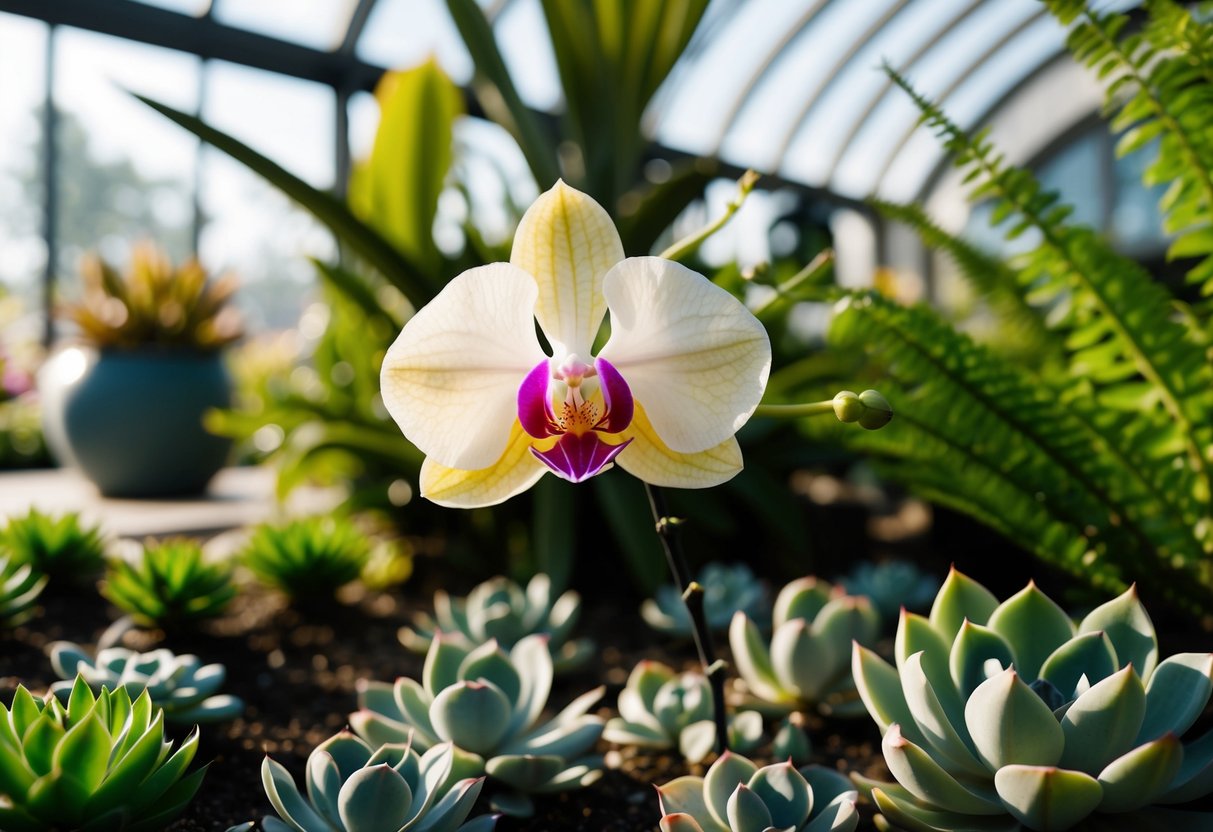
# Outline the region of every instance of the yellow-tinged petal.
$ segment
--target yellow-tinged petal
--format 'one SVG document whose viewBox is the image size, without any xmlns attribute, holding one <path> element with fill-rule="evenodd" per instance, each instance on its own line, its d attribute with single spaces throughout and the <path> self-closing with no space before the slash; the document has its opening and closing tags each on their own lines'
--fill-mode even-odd
<svg viewBox="0 0 1213 832">
<path fill-rule="evenodd" d="M 611 338 L 599 354 L 621 373 L 637 402 L 643 402 L 652 427 L 666 446 L 686 455 L 717 448 L 745 424 L 762 398 L 771 366 L 771 348 L 765 328 L 733 295 L 680 264 L 653 256 L 624 259 L 605 276 L 603 288 L 611 314 Z"/>
<path fill-rule="evenodd" d="M 742 470 L 743 464 L 741 450 L 735 438 L 731 436 L 714 448 L 696 453 L 684 454 L 673 451 L 665 444 L 654 430 L 644 410 L 638 403 L 630 427 L 619 436 L 633 441 L 616 457 L 616 462 L 629 473 L 644 481 L 657 486 L 679 488 L 707 488 L 726 482 Z"/>
<path fill-rule="evenodd" d="M 504 453 L 493 465 L 479 470 L 465 470 L 446 467 L 428 457 L 424 462 L 420 476 L 420 496 L 444 506 L 455 508 L 475 508 L 498 504 L 530 488 L 549 470 L 530 450 L 532 445 L 550 446 L 555 440 L 548 440 L 538 443 L 523 431 L 520 424 L 515 419 Z"/>
<path fill-rule="evenodd" d="M 510 264 L 499 263 L 468 270 L 450 281 L 436 297 L 409 320 L 385 356 L 381 372 L 381 390 L 386 407 L 407 438 L 429 457 L 449 468 L 476 470 L 489 467 L 502 456 L 517 420 L 517 397 L 519 386 L 527 372 L 546 359 L 535 335 L 533 313 L 537 292 L 533 278 Z"/>
<path fill-rule="evenodd" d="M 553 187 L 541 195 L 524 214 L 516 231 L 511 254 L 511 263 L 533 275 L 540 289 L 535 314 L 557 357 L 574 352 L 586 361 L 605 314 L 606 304 L 602 289 L 604 275 L 624 257 L 621 240 L 608 213 L 588 195 L 558 181 Z"/>
</svg>

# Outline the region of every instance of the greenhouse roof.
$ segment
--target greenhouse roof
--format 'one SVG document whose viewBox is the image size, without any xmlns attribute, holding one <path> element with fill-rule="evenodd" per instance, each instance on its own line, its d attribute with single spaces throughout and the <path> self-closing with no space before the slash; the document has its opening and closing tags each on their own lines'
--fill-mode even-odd
<svg viewBox="0 0 1213 832">
<path fill-rule="evenodd" d="M 911 78 L 920 91 L 942 101 L 949 113 L 966 128 L 994 122 L 1002 112 L 1017 112 L 1010 151 L 1040 149 L 1090 115 L 1097 101 L 1090 83 L 1079 83 L 1064 50 L 1064 31 L 1037 0 L 713 0 L 693 44 L 648 111 L 649 136 L 670 151 L 712 156 L 852 201 L 871 195 L 900 200 L 924 199 L 946 171 L 944 152 L 917 120 L 917 111 L 880 70 L 884 62 Z M 323 82 L 348 91 L 370 88 L 385 67 L 406 66 L 433 55 L 457 82 L 469 84 L 474 67 L 442 0 L 56 0 L 0 0 L 0 9 Z M 493 22 L 504 58 L 525 102 L 540 111 L 559 112 L 562 106 L 555 64 L 539 0 L 480 0 Z"/>
</svg>

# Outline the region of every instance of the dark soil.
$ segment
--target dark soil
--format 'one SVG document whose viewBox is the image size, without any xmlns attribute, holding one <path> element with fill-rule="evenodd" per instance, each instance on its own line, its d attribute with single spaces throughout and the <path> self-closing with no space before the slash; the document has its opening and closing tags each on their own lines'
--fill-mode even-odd
<svg viewBox="0 0 1213 832">
<path fill-rule="evenodd" d="M 303 615 L 287 607 L 281 599 L 250 586 L 236 601 L 226 617 L 193 636 L 164 639 L 160 633 L 129 632 L 124 644 L 146 650 L 158 644 L 226 664 L 229 678 L 223 692 L 241 696 L 248 706 L 244 719 L 203 728 L 198 761 L 214 760 L 196 799 L 183 817 L 168 828 L 174 832 L 213 831 L 272 813 L 261 786 L 260 765 L 267 752 L 300 778 L 310 749 L 345 726 L 348 713 L 356 708 L 355 683 L 363 677 L 390 680 L 400 675 L 419 677 L 423 659 L 400 646 L 395 633 L 421 601 L 411 598 L 416 589 L 401 597 L 381 595 Z M 527 820 L 501 819 L 498 831 L 626 832 L 655 829 L 660 815 L 653 786 L 690 772 L 681 759 L 671 754 L 643 754 L 602 744 L 600 750 L 607 755 L 608 769 L 601 781 L 583 790 L 538 798 L 536 816 Z M 598 639 L 601 659 L 587 670 L 557 678 L 550 702 L 557 708 L 588 689 L 605 682 L 608 688 L 600 714 L 606 717 L 631 668 L 643 657 L 689 666 L 695 653 L 689 644 L 668 646 L 642 623 L 635 609 L 599 606 L 586 610 L 580 630 Z M 56 680 L 43 649 L 60 638 L 92 646 L 116 613 L 95 593 L 46 597 L 44 613 L 0 642 L 0 701 L 8 700 L 19 681 L 37 692 Z M 817 728 L 812 734 L 819 763 L 873 775 L 884 775 L 875 727 L 865 719 Z"/>
</svg>

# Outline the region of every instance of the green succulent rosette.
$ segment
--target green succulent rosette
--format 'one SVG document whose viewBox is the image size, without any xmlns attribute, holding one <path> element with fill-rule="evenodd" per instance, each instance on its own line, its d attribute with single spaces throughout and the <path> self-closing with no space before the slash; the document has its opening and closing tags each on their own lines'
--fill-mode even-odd
<svg viewBox="0 0 1213 832">
<path fill-rule="evenodd" d="M 658 750 L 676 748 L 689 763 L 699 763 L 714 750 L 716 738 L 711 687 L 707 678 L 699 672 L 678 673 L 660 662 L 642 661 L 632 670 L 625 687 L 620 693 L 617 706 L 620 716 L 607 721 L 603 734 L 603 739 L 616 744 Z M 732 714 L 729 726 L 729 745 L 734 751 L 745 753 L 761 745 L 763 726 L 761 714 L 751 710 Z"/>
<path fill-rule="evenodd" d="M 119 558 L 111 559 L 101 591 L 104 596 L 141 626 L 158 626 L 170 631 L 188 629 L 205 620 L 221 615 L 236 593 L 232 580 L 233 569 L 230 563 L 208 562 L 199 542 L 182 539 L 147 543 L 136 557 L 129 560 Z"/>
<path fill-rule="evenodd" d="M 747 704 L 771 713 L 816 711 L 838 716 L 860 716 L 863 712 L 850 671 L 851 643 L 873 644 L 880 635 L 880 618 L 866 597 L 847 595 L 843 590 L 813 576 L 792 581 L 781 590 L 774 604 L 772 637 L 766 640 L 758 623 L 742 612 L 735 614 L 729 629 L 729 641 L 738 675 L 744 684 Z"/>
<path fill-rule="evenodd" d="M 867 597 L 886 625 L 891 629 L 903 607 L 915 612 L 928 609 L 933 601 L 940 587 L 940 580 L 934 575 L 925 572 L 910 561 L 893 559 L 877 562 L 865 561 L 858 564 L 847 574 L 837 581 L 849 595 Z"/>
<path fill-rule="evenodd" d="M 736 611 L 744 612 L 765 628 L 769 620 L 768 610 L 769 594 L 766 585 L 755 576 L 750 567 L 742 563 L 729 564 L 709 563 L 702 568 L 695 581 L 703 588 L 703 609 L 708 628 L 714 632 L 725 632 Z M 641 617 L 652 627 L 662 633 L 689 637 L 692 633 L 692 623 L 683 598 L 683 587 L 667 584 L 658 588 L 653 598 L 646 600 L 641 607 Z"/>
<path fill-rule="evenodd" d="M 572 639 L 571 634 L 581 614 L 581 598 L 575 591 L 570 590 L 554 598 L 550 577 L 541 573 L 532 577 L 525 588 L 505 577 L 497 576 L 477 585 L 465 598 L 456 598 L 443 591 L 434 593 L 434 616 L 419 611 L 413 618 L 413 626 L 400 628 L 399 639 L 406 647 L 420 653 L 427 653 L 436 633 L 457 641 L 470 649 L 494 639 L 505 649 L 511 648 L 523 637 L 536 634 L 547 636 L 556 672 L 560 673 L 583 665 L 595 652 L 595 644 L 588 639 Z"/>
<path fill-rule="evenodd" d="M 49 579 L 27 563 L 17 564 L 0 552 L 0 629 L 14 628 L 28 620 L 34 613 L 39 598 Z"/>
<path fill-rule="evenodd" d="M 860 781 L 878 807 L 886 827 L 914 832 L 1095 829 L 1192 831 L 1213 829 L 1213 814 L 1163 808 L 1191 801 L 1213 792 L 1213 733 L 1185 742 L 1181 738 L 1203 711 L 1213 691 L 1213 654 L 1180 653 L 1161 661 L 1153 624 L 1132 589 L 1092 611 L 1077 623 L 1033 584 L 1002 603 L 982 586 L 953 569 L 939 593 L 928 617 L 903 612 L 897 633 L 895 667 L 859 645 L 853 650 L 854 675 L 867 710 L 883 731 L 883 753 L 896 784 Z"/>
<path fill-rule="evenodd" d="M 662 816 L 659 827 L 664 832 L 831 832 L 850 832 L 858 826 L 859 817 L 856 807 L 857 793 L 845 776 L 820 766 L 808 766 L 798 769 L 788 762 L 761 767 L 743 756 L 726 751 L 709 768 L 704 777 L 684 776 L 658 788 Z"/>
<path fill-rule="evenodd" d="M 8 557 L 12 565 L 29 565 L 38 573 L 49 577 L 54 586 L 74 584 L 78 586 L 91 583 L 93 577 L 102 571 L 107 545 L 100 528 L 83 522 L 79 514 L 48 515 L 32 508 L 26 515 L 10 518 L 0 533 L 0 553 Z"/>
<path fill-rule="evenodd" d="M 450 744 L 439 744 L 420 754 L 408 743 L 383 745 L 376 749 L 349 732 L 341 732 L 322 743 L 309 756 L 305 772 L 306 798 L 301 792 L 287 769 L 267 756 L 262 764 L 262 783 L 277 816 L 261 820 L 262 832 L 477 832 L 492 830 L 497 817 L 486 815 L 467 821 L 483 785 L 483 778 L 456 779 L 452 776 L 453 754 Z M 250 823 L 230 828 L 227 832 L 246 832 L 256 826 Z"/>
<path fill-rule="evenodd" d="M 0 828 L 8 832 L 45 832 L 49 830 L 87 830 L 99 832 L 159 832 L 185 809 L 202 782 L 206 766 L 186 774 L 198 746 L 197 728 L 174 750 L 164 731 L 164 715 L 145 691 L 133 700 L 125 689 L 103 690 L 95 696 L 82 676 L 76 678 L 65 705 L 53 694 L 39 700 L 19 685 L 10 706 L 0 705 Z"/>
<path fill-rule="evenodd" d="M 133 697 L 146 691 L 156 706 L 163 709 L 166 720 L 180 724 L 210 723 L 234 719 L 244 713 L 245 703 L 237 697 L 217 693 L 226 679 L 226 668 L 221 664 L 203 664 L 197 656 L 190 654 L 177 655 L 165 648 L 142 653 L 119 647 L 100 650 L 94 657 L 78 645 L 63 641 L 50 644 L 48 651 L 52 665 L 62 680 L 50 689 L 62 699 L 68 696 L 77 678 L 81 678 L 95 691 L 124 689 Z"/>
<path fill-rule="evenodd" d="M 357 579 L 370 559 L 372 546 L 368 538 L 349 520 L 325 516 L 314 516 L 293 520 L 281 525 L 263 524 L 254 528 L 239 555 L 240 560 L 261 583 L 281 591 L 297 603 L 304 605 L 322 605 L 332 600 L 339 589 Z"/>
<path fill-rule="evenodd" d="M 528 795 L 581 788 L 597 780 L 602 774 L 602 758 L 591 753 L 603 730 L 603 719 L 588 712 L 605 693 L 601 687 L 582 695 L 551 719 L 542 719 L 555 671 L 544 636 L 525 636 L 507 653 L 494 640 L 470 650 L 454 639 L 436 635 L 425 660 L 421 682 L 402 677 L 394 683 L 362 682 L 359 691 L 360 710 L 350 715 L 350 724 L 356 733 L 373 746 L 411 741 L 413 746 L 424 750 L 443 742 L 452 742 L 456 777 L 472 777 L 486 774 L 507 791 L 494 794 L 494 805 L 507 813 L 524 816 L 534 810 Z"/>
</svg>

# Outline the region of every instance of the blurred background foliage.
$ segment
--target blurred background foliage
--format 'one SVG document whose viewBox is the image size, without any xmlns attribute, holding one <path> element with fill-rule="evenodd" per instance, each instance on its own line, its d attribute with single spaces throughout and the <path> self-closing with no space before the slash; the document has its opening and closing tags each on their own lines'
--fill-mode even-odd
<svg viewBox="0 0 1213 832">
<path fill-rule="evenodd" d="M 875 210 L 917 232 L 927 246 L 948 255 L 969 284 L 973 302 L 962 309 L 903 304 L 895 273 L 877 273 L 874 291 L 855 292 L 833 284 L 828 231 L 810 212 L 783 217 L 800 231 L 791 250 L 756 269 L 710 268 L 692 256 L 689 263 L 746 300 L 771 331 L 776 356 L 767 401 L 825 399 L 841 388 L 880 387 L 899 415 L 887 430 L 868 434 L 821 421 L 796 424 L 754 419 L 740 435 L 748 467 L 732 483 L 713 491 L 671 495 L 674 510 L 689 518 L 688 546 L 702 561 L 731 551 L 759 552 L 786 574 L 839 572 L 846 545 L 830 548 L 838 563 L 816 561 L 809 529 L 816 517 L 794 477 L 810 467 L 847 474 L 858 488 L 871 481 L 870 459 L 883 480 L 968 515 L 1103 594 L 1135 580 L 1197 614 L 1213 610 L 1213 518 L 1209 507 L 1213 438 L 1209 295 L 1213 288 L 1213 152 L 1210 26 L 1170 0 L 1148 2 L 1146 25 L 1060 0 L 1047 7 L 1071 32 L 1069 48 L 1107 84 L 1111 129 L 1121 135 L 1119 152 L 1156 157 L 1140 167 L 1145 185 L 1163 188 L 1159 211 L 1188 283 L 1159 278 L 1071 217 L 1062 200 L 1005 160 L 983 135 L 969 136 L 893 72 L 974 183 L 979 211 L 1023 253 L 1003 258 L 943 229 L 918 206 L 874 203 Z M 346 200 L 313 187 L 247 146 L 186 112 L 149 100 L 152 107 L 266 178 L 325 224 L 341 243 L 339 260 L 315 262 L 328 302 L 310 355 L 248 344 L 239 407 L 212 417 L 211 428 L 243 440 L 249 457 L 274 461 L 283 494 L 302 482 L 352 482 L 347 507 L 378 512 L 414 534 L 445 540 L 452 563 L 479 570 L 504 547 L 516 575 L 544 569 L 562 586 L 574 567 L 609 576 L 621 556 L 638 587 L 651 591 L 665 571 L 639 484 L 616 470 L 577 490 L 549 477 L 525 497 L 467 515 L 433 507 L 415 496 L 420 457 L 388 419 L 377 394 L 378 362 L 403 321 L 460 270 L 508 257 L 508 241 L 491 239 L 467 209 L 456 246 L 444 245 L 436 227 L 439 201 L 453 193 L 471 204 L 474 175 L 452 125 L 470 107 L 513 135 L 540 190 L 560 177 L 594 195 L 614 215 L 629 255 L 660 252 L 671 240 L 670 228 L 704 193 L 715 172 L 711 162 L 687 159 L 656 180 L 647 176 L 641 115 L 695 32 L 704 2 L 642 4 L 643 13 L 626 16 L 620 3 L 542 3 L 568 108 L 557 118 L 524 107 L 479 5 L 472 0 L 447 0 L 451 15 L 476 64 L 471 96 L 465 97 L 433 62 L 388 74 L 376 93 L 382 119 L 370 155 L 353 170 Z M 829 350 L 806 335 L 805 318 L 830 318 Z M 514 223 L 523 208 L 505 198 L 504 211 Z"/>
</svg>

